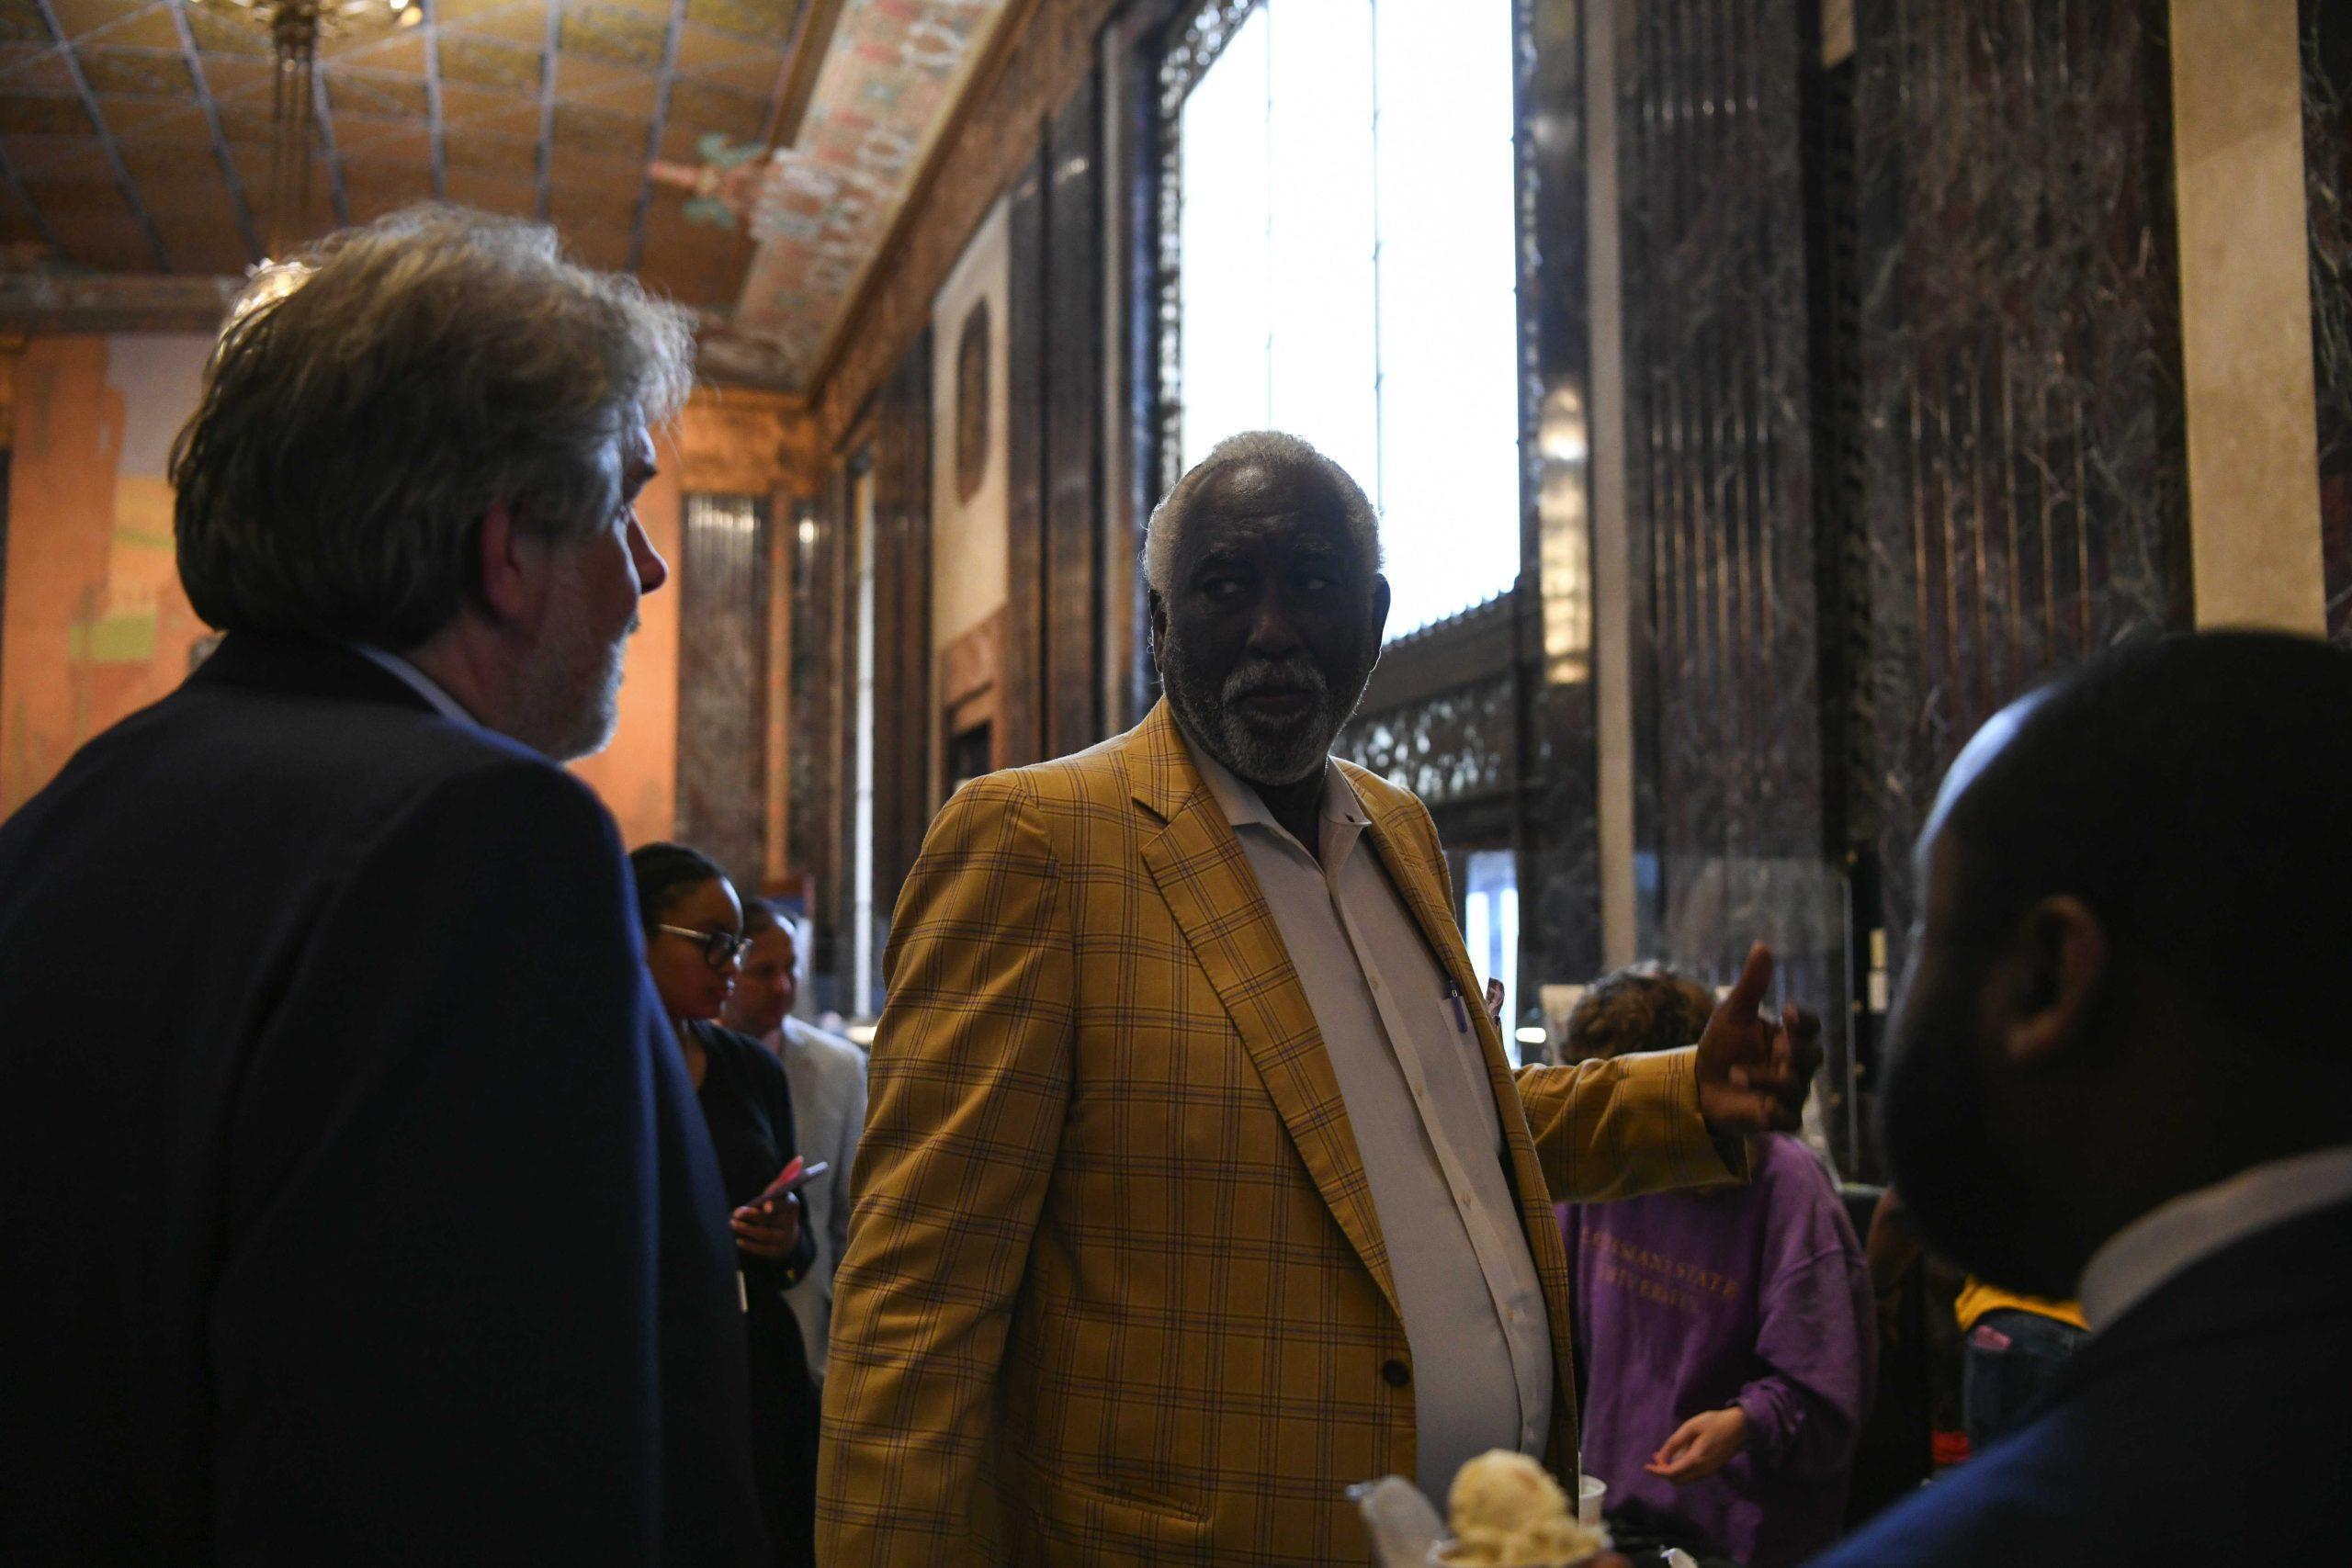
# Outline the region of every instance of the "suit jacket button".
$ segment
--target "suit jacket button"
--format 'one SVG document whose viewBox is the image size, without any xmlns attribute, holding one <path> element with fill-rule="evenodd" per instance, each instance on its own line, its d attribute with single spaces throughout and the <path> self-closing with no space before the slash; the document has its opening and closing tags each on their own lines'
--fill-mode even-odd
<svg viewBox="0 0 2352 1568">
<path fill-rule="evenodd" d="M 1394 1387 L 1402 1388 L 1410 1382 L 1411 1373 L 1408 1365 L 1402 1359 L 1390 1359 L 1382 1366 L 1382 1376 L 1387 1383 Z"/>
</svg>

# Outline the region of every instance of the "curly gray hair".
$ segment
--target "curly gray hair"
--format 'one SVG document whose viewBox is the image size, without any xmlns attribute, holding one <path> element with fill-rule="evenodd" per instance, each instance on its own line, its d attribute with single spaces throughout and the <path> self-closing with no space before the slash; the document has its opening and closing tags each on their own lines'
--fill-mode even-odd
<svg viewBox="0 0 2352 1568">
<path fill-rule="evenodd" d="M 1148 522 L 1143 557 L 1147 585 L 1165 596 L 1172 581 L 1179 539 L 1193 519 L 1193 501 L 1206 480 L 1221 468 L 1238 463 L 1255 462 L 1270 468 L 1298 467 L 1318 471 L 1330 484 L 1342 507 L 1347 534 L 1369 581 L 1382 567 L 1383 556 L 1376 514 L 1366 494 L 1344 468 L 1301 437 L 1274 430 L 1239 433 L 1218 442 L 1202 460 L 1185 472 L 1153 512 Z"/>
<path fill-rule="evenodd" d="M 217 628 L 366 641 L 407 651 L 453 621 L 476 575 L 469 550 L 482 515 L 502 502 L 539 536 L 572 539 L 608 525 L 616 498 L 600 457 L 633 417 L 656 425 L 673 416 L 691 389 L 692 335 L 685 314 L 624 276 L 590 271 L 565 260 L 548 226 L 427 205 L 333 235 L 293 261 L 258 272 L 233 312 L 208 365 L 200 403 L 171 452 L 179 570 L 196 613 Z"/>
</svg>

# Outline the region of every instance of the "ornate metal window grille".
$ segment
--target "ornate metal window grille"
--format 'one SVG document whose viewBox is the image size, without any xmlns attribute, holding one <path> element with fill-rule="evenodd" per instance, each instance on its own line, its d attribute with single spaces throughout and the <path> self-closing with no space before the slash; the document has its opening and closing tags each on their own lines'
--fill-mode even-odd
<svg viewBox="0 0 2352 1568">
<path fill-rule="evenodd" d="M 1514 595 L 1508 592 L 1398 640 L 1385 649 L 1363 708 L 1341 732 L 1333 750 L 1419 796 L 1442 819 L 1451 809 L 1510 796 L 1517 784 L 1519 685 L 1512 655 Z"/>
<path fill-rule="evenodd" d="M 1237 31 L 1263 0 L 1210 0 L 1180 16 L 1169 26 L 1157 73 L 1158 105 L 1155 220 L 1157 224 L 1155 296 L 1157 327 L 1157 494 L 1165 495 L 1182 476 L 1182 198 L 1181 126 L 1185 101 Z"/>
</svg>

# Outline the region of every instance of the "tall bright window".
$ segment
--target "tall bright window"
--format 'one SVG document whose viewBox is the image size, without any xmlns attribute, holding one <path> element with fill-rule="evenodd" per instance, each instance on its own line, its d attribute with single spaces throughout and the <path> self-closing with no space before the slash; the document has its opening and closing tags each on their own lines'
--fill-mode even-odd
<svg viewBox="0 0 2352 1568">
<path fill-rule="evenodd" d="M 1512 0 L 1266 0 L 1234 32 L 1182 104 L 1179 124 L 1178 329 L 1182 459 L 1188 467 L 1227 434 L 1269 426 L 1303 435 L 1349 469 L 1381 510 L 1392 592 L 1391 637 L 1478 604 L 1511 586 L 1521 560 Z"/>
</svg>

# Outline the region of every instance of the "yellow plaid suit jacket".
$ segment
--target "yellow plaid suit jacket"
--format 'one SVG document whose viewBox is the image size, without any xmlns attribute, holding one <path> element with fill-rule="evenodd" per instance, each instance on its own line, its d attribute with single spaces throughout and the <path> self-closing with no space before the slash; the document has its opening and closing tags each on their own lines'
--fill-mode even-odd
<svg viewBox="0 0 2352 1568">
<path fill-rule="evenodd" d="M 1388 1258 L 1366 1177 L 1315 1020 L 1245 855 L 1162 704 L 1136 730 L 1077 756 L 969 783 L 940 812 L 897 906 L 848 1250 L 838 1273 L 820 1476 L 819 1560 L 832 1568 L 874 1564 L 1334 1563 L 1369 1557 L 1345 1485 L 1416 1467 L 1414 1389 L 1385 1379 L 1384 1365 L 1410 1359 Z M 1551 1195 L 1602 1199 L 1730 1176 L 1699 1118 L 1689 1051 L 1513 1074 L 1481 1009 L 1479 1036 L 1506 1134 L 1521 1222 L 1547 1293 L 1559 1382 L 1552 1461 L 1572 1473 L 1576 1446 L 1567 1276 Z M 1480 993 L 1455 926 L 1435 828 L 1417 798 L 1351 766 L 1377 850 L 1447 971 L 1470 997 Z"/>
</svg>

